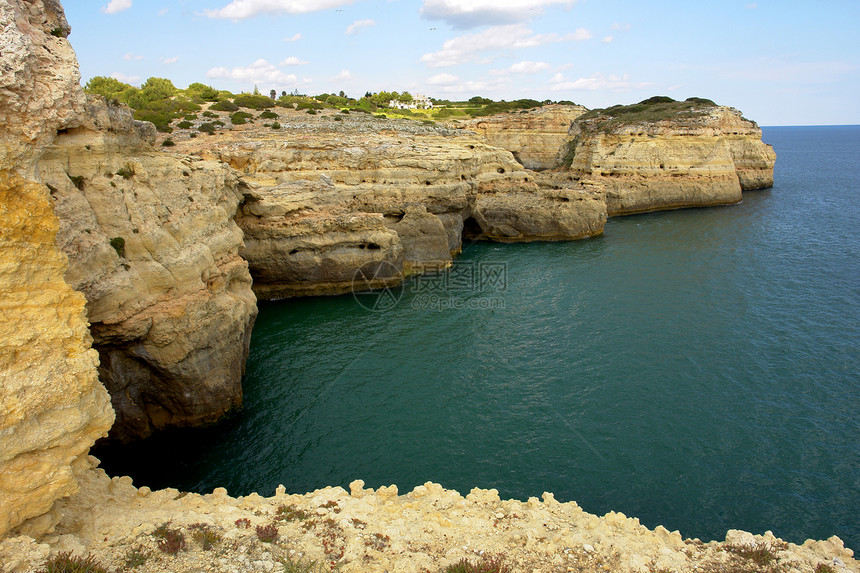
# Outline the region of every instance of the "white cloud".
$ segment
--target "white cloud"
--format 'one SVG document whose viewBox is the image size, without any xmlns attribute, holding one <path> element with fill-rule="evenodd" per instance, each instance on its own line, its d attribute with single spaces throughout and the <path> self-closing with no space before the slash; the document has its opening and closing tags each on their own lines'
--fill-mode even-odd
<svg viewBox="0 0 860 573">
<path fill-rule="evenodd" d="M 542 9 L 547 6 L 558 5 L 570 8 L 577 0 L 424 0 L 420 13 L 424 18 L 443 20 L 456 28 L 463 29 L 486 25 L 506 24 L 526 21 L 542 13 Z"/>
<path fill-rule="evenodd" d="M 157 12 L 158 16 L 162 16 L 168 13 L 169 9 L 170 8 L 164 8 L 160 10 Z"/>
<path fill-rule="evenodd" d="M 580 27 L 576 29 L 573 33 L 564 35 L 562 39 L 566 41 L 583 41 L 591 39 L 593 35 L 589 30 Z"/>
<path fill-rule="evenodd" d="M 278 66 L 292 66 L 305 65 L 309 63 L 308 61 L 304 61 L 299 59 L 299 58 L 294 56 L 290 56 L 278 64 Z"/>
<path fill-rule="evenodd" d="M 512 24 L 514 25 L 495 26 L 483 31 L 464 35 L 445 41 L 440 51 L 426 54 L 421 57 L 421 61 L 432 67 L 442 67 L 456 65 L 477 59 L 478 55 L 483 51 L 534 47 L 546 44 L 564 41 L 583 40 L 591 37 L 590 32 L 582 28 L 578 29 L 574 33 L 563 36 L 554 33 L 548 34 L 536 34 L 524 24 Z"/>
<path fill-rule="evenodd" d="M 459 81 L 459 77 L 451 74 L 444 73 L 440 73 L 433 76 L 426 81 L 430 85 L 446 85 L 455 83 Z"/>
<path fill-rule="evenodd" d="M 172 64 L 177 62 L 180 58 L 177 56 L 169 58 L 167 58 L 162 60 L 162 63 L 167 64 Z"/>
<path fill-rule="evenodd" d="M 124 59 L 127 61 L 138 60 L 143 60 L 144 56 L 140 55 L 136 55 L 130 52 L 124 55 Z"/>
<path fill-rule="evenodd" d="M 613 30 L 630 30 L 632 27 L 632 25 L 628 23 L 622 24 L 618 22 L 614 22 L 611 26 L 612 31 Z"/>
<path fill-rule="evenodd" d="M 115 72 L 111 74 L 111 77 L 125 83 L 129 84 L 134 85 L 140 82 L 141 78 L 140 76 L 131 75 L 131 76 L 126 75 L 119 72 Z"/>
<path fill-rule="evenodd" d="M 204 9 L 203 14 L 211 18 L 243 19 L 263 14 L 274 14 L 278 13 L 299 14 L 307 13 L 335 8 L 352 3 L 355 0 L 234 0 L 227 5 L 219 9 Z"/>
<path fill-rule="evenodd" d="M 668 92 L 669 91 L 675 91 L 685 86 L 682 84 L 675 84 L 677 85 L 673 85 L 666 88 Z"/>
<path fill-rule="evenodd" d="M 300 40 L 303 36 L 299 33 L 297 33 L 293 36 L 288 38 L 284 38 L 283 41 L 286 42 L 294 42 Z"/>
<path fill-rule="evenodd" d="M 354 35 L 359 31 L 364 28 L 375 26 L 375 21 L 371 19 L 365 19 L 353 22 L 350 26 L 348 26 L 345 33 L 348 35 Z"/>
<path fill-rule="evenodd" d="M 106 6 L 102 7 L 101 12 L 108 14 L 112 14 L 117 13 L 123 11 L 132 7 L 132 0 L 110 0 Z"/>
<path fill-rule="evenodd" d="M 549 63 L 543 62 L 524 61 L 513 64 L 508 68 L 501 70 L 494 70 L 489 73 L 496 75 L 503 75 L 508 73 L 523 74 L 534 74 L 551 68 L 552 67 Z"/>
<path fill-rule="evenodd" d="M 599 90 L 618 91 L 624 91 L 632 89 L 643 88 L 654 84 L 650 82 L 632 82 L 627 74 L 620 76 L 613 75 L 605 76 L 599 73 L 596 73 L 586 78 L 579 78 L 575 80 L 567 80 L 561 73 L 557 73 L 550 81 L 552 91 L 595 91 Z"/>
<path fill-rule="evenodd" d="M 615 36 L 609 35 L 607 36 L 605 36 L 601 41 L 604 43 L 610 43 L 613 41 L 614 37 Z"/>
<path fill-rule="evenodd" d="M 278 67 L 264 59 L 259 59 L 248 66 L 229 69 L 222 67 L 211 68 L 206 74 L 207 78 L 214 79 L 227 79 L 236 81 L 247 84 L 263 84 L 266 86 L 273 84 L 280 87 L 287 86 L 291 86 L 296 83 L 297 77 L 293 74 L 287 74 L 277 68 Z"/>
<path fill-rule="evenodd" d="M 350 71 L 345 69 L 338 74 L 332 79 L 335 81 L 342 81 L 352 79 L 353 77 Z"/>
<path fill-rule="evenodd" d="M 748 10 L 753 10 L 757 8 L 757 4 L 755 3 L 749 3 L 751 4 L 746 4 L 745 7 Z"/>
</svg>

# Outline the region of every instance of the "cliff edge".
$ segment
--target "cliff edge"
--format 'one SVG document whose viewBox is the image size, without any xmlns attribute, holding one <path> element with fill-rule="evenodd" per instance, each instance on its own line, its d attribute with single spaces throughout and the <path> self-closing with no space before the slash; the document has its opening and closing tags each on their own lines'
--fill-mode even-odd
<svg viewBox="0 0 860 573">
<path fill-rule="evenodd" d="M 755 123 L 742 117 L 739 111 L 697 97 L 679 102 L 666 97 L 658 96 L 633 105 L 594 110 L 580 116 L 572 124 L 569 132 L 570 140 L 559 152 L 558 163 L 578 180 L 587 180 L 605 188 L 608 216 L 615 216 L 659 210 L 732 204 L 741 201 L 741 191 L 773 186 L 773 169 L 776 157 L 772 147 L 761 142 L 761 130 Z"/>
</svg>

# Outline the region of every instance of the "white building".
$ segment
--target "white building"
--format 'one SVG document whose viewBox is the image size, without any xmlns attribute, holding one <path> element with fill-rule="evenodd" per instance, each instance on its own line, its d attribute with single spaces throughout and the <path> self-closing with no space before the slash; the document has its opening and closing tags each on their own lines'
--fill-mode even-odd
<svg viewBox="0 0 860 573">
<path fill-rule="evenodd" d="M 389 103 L 389 108 L 402 109 L 433 109 L 433 104 L 429 97 L 419 94 L 414 94 L 411 102 L 403 102 L 395 100 L 391 100 Z"/>
</svg>

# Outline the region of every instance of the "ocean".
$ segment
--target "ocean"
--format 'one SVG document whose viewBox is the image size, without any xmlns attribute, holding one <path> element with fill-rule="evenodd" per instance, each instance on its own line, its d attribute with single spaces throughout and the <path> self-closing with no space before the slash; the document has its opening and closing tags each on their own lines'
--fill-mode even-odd
<svg viewBox="0 0 860 573">
<path fill-rule="evenodd" d="M 778 153 L 773 189 L 745 192 L 743 202 L 734 206 L 663 212 L 610 219 L 600 238 L 570 242 L 516 244 L 468 243 L 448 275 L 413 278 L 400 289 L 356 297 L 350 295 L 261 303 L 246 373 L 244 409 L 213 428 L 168 432 L 135 445 L 95 450 L 110 475 L 132 475 L 136 484 L 206 493 L 222 485 L 231 495 L 272 494 L 279 483 L 295 494 L 363 478 L 368 487 L 396 484 L 402 494 L 429 480 L 466 494 L 474 487 L 498 489 L 502 498 L 526 499 L 546 491 L 600 515 L 612 510 L 704 540 L 723 539 L 728 528 L 767 531 L 792 542 L 837 535 L 860 551 L 860 266 L 860 126 L 764 128 L 764 138 Z"/>
</svg>

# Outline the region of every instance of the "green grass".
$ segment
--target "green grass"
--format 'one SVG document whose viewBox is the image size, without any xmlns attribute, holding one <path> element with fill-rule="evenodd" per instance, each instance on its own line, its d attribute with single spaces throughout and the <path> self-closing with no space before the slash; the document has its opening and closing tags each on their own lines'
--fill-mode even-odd
<svg viewBox="0 0 860 573">
<path fill-rule="evenodd" d="M 289 556 L 281 561 L 283 573 L 321 573 L 329 571 L 328 567 L 316 561 L 301 559 L 295 561 Z"/>
<path fill-rule="evenodd" d="M 151 557 L 151 553 L 141 545 L 139 545 L 133 548 L 129 548 L 126 553 L 124 560 L 124 565 L 125 569 L 132 569 L 142 565 Z"/>
<path fill-rule="evenodd" d="M 457 563 L 449 566 L 444 570 L 444 573 L 513 573 L 513 571 L 504 561 L 503 557 L 499 555 L 488 556 L 484 555 L 480 560 L 473 562 L 464 558 Z"/>
<path fill-rule="evenodd" d="M 102 566 L 93 556 L 89 554 L 84 558 L 74 555 L 70 551 L 60 553 L 48 560 L 40 573 L 108 573 L 108 569 Z"/>
<path fill-rule="evenodd" d="M 216 531 L 206 524 L 200 523 L 196 523 L 189 526 L 192 538 L 201 545 L 203 549 L 207 551 L 215 548 L 215 546 L 219 544 L 223 537 Z"/>
<path fill-rule="evenodd" d="M 117 170 L 116 174 L 124 178 L 124 179 L 128 179 L 132 178 L 135 174 L 133 167 L 127 164 L 127 165 L 118 170 Z"/>
<path fill-rule="evenodd" d="M 313 516 L 311 514 L 301 509 L 291 506 L 282 505 L 278 507 L 274 520 L 285 521 L 305 520 Z"/>
<path fill-rule="evenodd" d="M 760 567 L 765 567 L 778 559 L 777 551 L 782 548 L 766 543 L 749 546 L 737 546 L 729 548 L 730 552 L 750 561 Z"/>
</svg>

